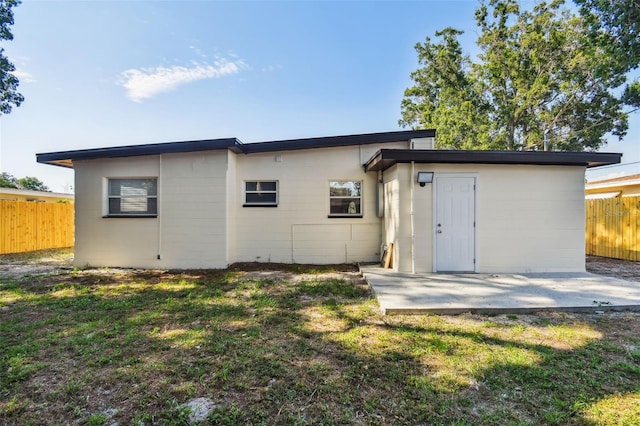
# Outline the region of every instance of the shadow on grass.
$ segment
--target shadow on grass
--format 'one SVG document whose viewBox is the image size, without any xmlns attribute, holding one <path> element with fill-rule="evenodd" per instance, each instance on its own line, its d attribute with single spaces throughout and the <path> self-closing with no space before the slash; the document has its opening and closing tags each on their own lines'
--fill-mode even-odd
<svg viewBox="0 0 640 426">
<path fill-rule="evenodd" d="M 619 316 L 614 324 L 604 319 L 585 322 L 578 316 L 532 317 L 534 322 L 520 322 L 518 318 L 497 322 L 490 317 L 381 317 L 367 288 L 361 283 L 340 279 L 246 279 L 239 270 L 220 271 L 186 271 L 170 273 L 134 272 L 120 275 L 71 273 L 19 282 L 0 282 L 0 421 L 6 423 L 98 421 L 101 414 L 115 408 L 113 419 L 121 423 L 179 424 L 180 414 L 175 407 L 193 397 L 207 396 L 220 404 L 207 420 L 212 424 L 581 424 L 632 423 L 640 419 L 633 409 L 607 418 L 592 409 L 596 403 L 617 395 L 637 395 L 640 385 L 639 353 L 632 348 L 640 342 L 633 332 L 640 318 Z M 312 273 L 304 268 L 289 273 Z M 611 330 L 619 335 L 611 340 Z"/>
</svg>

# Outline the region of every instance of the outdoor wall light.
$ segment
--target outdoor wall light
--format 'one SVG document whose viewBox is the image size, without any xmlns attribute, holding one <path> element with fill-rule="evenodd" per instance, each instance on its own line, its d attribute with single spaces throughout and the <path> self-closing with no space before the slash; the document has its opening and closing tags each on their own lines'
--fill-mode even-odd
<svg viewBox="0 0 640 426">
<path fill-rule="evenodd" d="M 421 187 L 424 187 L 426 183 L 432 183 L 433 181 L 433 177 L 434 173 L 432 172 L 418 172 L 417 177 L 417 184 L 418 182 Z"/>
</svg>

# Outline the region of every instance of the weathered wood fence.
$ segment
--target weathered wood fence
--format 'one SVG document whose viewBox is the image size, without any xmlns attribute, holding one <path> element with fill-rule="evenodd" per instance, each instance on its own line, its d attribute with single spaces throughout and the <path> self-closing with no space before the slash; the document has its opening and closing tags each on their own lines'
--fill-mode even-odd
<svg viewBox="0 0 640 426">
<path fill-rule="evenodd" d="M 66 204 L 0 200 L 0 254 L 25 252 L 53 248 L 70 247 L 74 245 L 74 204 Z"/>
<path fill-rule="evenodd" d="M 640 261 L 640 196 L 629 197 L 586 200 L 586 253 L 592 255 L 622 259 Z"/>
</svg>

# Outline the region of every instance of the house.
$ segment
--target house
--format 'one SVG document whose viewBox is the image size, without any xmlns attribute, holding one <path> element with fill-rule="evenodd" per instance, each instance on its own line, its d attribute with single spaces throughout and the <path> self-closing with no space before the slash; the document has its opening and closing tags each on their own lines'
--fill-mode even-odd
<svg viewBox="0 0 640 426">
<path fill-rule="evenodd" d="M 594 180 L 587 182 L 585 186 L 585 195 L 586 199 L 597 199 L 630 196 L 640 196 L 640 174 L 636 174 L 619 177 Z"/>
<path fill-rule="evenodd" d="M 234 262 L 333 263 L 378 261 L 384 249 L 392 251 L 392 268 L 401 272 L 533 272 L 584 271 L 585 247 L 584 169 L 621 162 L 621 154 L 573 152 L 510 152 L 434 150 L 434 130 L 420 130 L 275 141 L 245 144 L 234 138 L 113 147 L 37 154 L 37 162 L 75 169 L 76 265 L 164 268 L 222 268 Z"/>
<path fill-rule="evenodd" d="M 42 202 L 55 203 L 74 203 L 74 195 L 72 194 L 49 192 L 7 188 L 0 188 L 0 200 L 17 201 Z"/>
</svg>

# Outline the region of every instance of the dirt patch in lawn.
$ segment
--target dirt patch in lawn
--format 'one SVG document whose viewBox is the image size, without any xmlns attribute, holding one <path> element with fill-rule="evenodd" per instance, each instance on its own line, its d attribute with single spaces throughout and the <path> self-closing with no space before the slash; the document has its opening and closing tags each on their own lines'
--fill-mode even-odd
<svg viewBox="0 0 640 426">
<path fill-rule="evenodd" d="M 588 272 L 606 276 L 618 278 L 631 281 L 640 281 L 640 262 L 593 256 L 587 256 L 586 261 L 586 268 Z"/>
<path fill-rule="evenodd" d="M 72 267 L 74 253 L 72 248 L 65 248 L 61 249 L 55 249 L 35 251 L 31 252 L 0 255 L 0 278 L 18 278 L 27 275 L 49 274 L 58 272 L 69 269 Z"/>
</svg>

